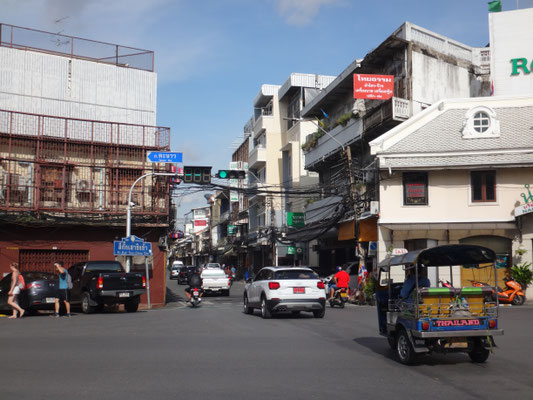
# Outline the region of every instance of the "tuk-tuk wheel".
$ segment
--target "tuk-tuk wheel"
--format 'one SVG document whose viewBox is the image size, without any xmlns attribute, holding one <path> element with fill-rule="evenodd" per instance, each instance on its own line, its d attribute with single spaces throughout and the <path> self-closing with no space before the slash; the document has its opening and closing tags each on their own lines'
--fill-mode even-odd
<svg viewBox="0 0 533 400">
<path fill-rule="evenodd" d="M 488 358 L 490 354 L 490 350 L 483 347 L 481 341 L 477 340 L 472 351 L 468 353 L 472 361 L 476 363 L 481 363 L 485 362 Z"/>
<path fill-rule="evenodd" d="M 406 365 L 410 365 L 414 363 L 416 355 L 408 335 L 406 331 L 403 329 L 399 331 L 397 338 L 397 343 L 396 348 L 397 352 L 400 362 Z"/>
</svg>

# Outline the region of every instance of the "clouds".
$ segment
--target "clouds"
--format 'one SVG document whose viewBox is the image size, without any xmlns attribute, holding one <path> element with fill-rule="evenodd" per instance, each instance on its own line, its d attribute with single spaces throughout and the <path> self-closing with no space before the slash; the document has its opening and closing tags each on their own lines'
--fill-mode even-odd
<svg viewBox="0 0 533 400">
<path fill-rule="evenodd" d="M 310 24 L 319 12 L 321 7 L 336 4 L 340 4 L 343 0 L 277 0 L 277 6 L 279 14 L 282 16 L 289 25 L 302 26 Z"/>
</svg>

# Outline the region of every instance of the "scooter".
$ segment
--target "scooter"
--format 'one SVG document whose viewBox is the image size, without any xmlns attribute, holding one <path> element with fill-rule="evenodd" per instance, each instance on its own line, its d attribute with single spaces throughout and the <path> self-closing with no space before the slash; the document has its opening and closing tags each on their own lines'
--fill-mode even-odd
<svg viewBox="0 0 533 400">
<path fill-rule="evenodd" d="M 498 298 L 499 302 L 504 303 L 509 303 L 513 305 L 522 305 L 525 301 L 525 294 L 522 290 L 521 285 L 511 278 L 504 278 L 506 289 L 504 290 L 498 287 Z M 477 286 L 479 287 L 486 286 L 490 286 L 485 283 L 477 281 L 472 281 L 473 286 Z"/>
<path fill-rule="evenodd" d="M 198 288 L 193 288 L 191 291 L 191 298 L 190 303 L 191 301 L 191 306 L 194 307 L 198 306 L 201 302 L 200 293 L 200 289 Z"/>
<path fill-rule="evenodd" d="M 348 299 L 348 292 L 347 288 L 338 288 L 334 293 L 334 294 L 333 298 L 329 301 L 330 307 L 334 308 L 337 304 L 340 308 L 344 308 L 346 303 Z"/>
</svg>

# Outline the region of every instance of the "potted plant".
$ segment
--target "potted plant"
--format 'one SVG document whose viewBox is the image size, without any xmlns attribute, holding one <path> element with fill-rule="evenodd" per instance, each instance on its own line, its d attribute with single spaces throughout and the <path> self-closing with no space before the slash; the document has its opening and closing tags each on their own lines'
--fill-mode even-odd
<svg viewBox="0 0 533 400">
<path fill-rule="evenodd" d="M 525 262 L 520 264 L 515 264 L 511 269 L 511 275 L 513 279 L 521 285 L 524 292 L 525 292 L 527 288 L 533 281 L 533 271 L 531 268 L 532 263 Z"/>
</svg>

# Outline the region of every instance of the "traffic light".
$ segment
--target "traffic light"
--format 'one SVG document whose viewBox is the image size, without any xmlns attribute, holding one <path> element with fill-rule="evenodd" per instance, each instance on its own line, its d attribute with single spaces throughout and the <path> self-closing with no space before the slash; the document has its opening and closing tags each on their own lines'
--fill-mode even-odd
<svg viewBox="0 0 533 400">
<path fill-rule="evenodd" d="M 211 184 L 211 171 L 212 167 L 202 166 L 184 166 L 183 179 L 183 183 L 207 184 Z"/>
<path fill-rule="evenodd" d="M 217 178 L 224 179 L 245 179 L 247 173 L 243 170 L 219 170 L 217 174 L 216 175 Z"/>
</svg>

